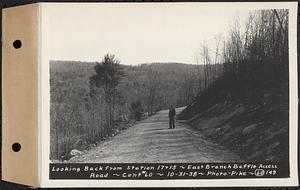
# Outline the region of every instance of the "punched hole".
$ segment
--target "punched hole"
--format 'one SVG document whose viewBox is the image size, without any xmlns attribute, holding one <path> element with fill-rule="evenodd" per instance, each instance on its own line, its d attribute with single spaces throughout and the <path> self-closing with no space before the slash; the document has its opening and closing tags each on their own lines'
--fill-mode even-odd
<svg viewBox="0 0 300 190">
<path fill-rule="evenodd" d="M 21 149 L 21 145 L 18 143 L 14 143 L 12 146 L 12 150 L 15 152 L 19 152 Z"/>
<path fill-rule="evenodd" d="M 13 47 L 16 49 L 17 49 L 21 48 L 22 44 L 23 43 L 19 40 L 15 40 L 13 43 Z"/>
</svg>

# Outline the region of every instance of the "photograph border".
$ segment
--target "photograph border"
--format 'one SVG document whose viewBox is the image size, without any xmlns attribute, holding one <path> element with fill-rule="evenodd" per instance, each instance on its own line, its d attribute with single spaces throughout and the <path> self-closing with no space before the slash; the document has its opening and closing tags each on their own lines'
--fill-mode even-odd
<svg viewBox="0 0 300 190">
<path fill-rule="evenodd" d="M 41 152 L 40 156 L 41 160 L 41 179 L 43 187 L 113 187 L 225 187 L 236 186 L 234 187 L 251 186 L 293 186 L 298 183 L 297 168 L 297 155 L 293 154 L 297 151 L 297 139 L 296 134 L 298 134 L 297 127 L 290 127 L 293 126 L 297 126 L 297 101 L 297 63 L 296 42 L 295 38 L 297 35 L 296 25 L 297 11 L 295 2 L 270 3 L 262 2 L 235 2 L 233 6 L 245 6 L 260 9 L 285 8 L 289 9 L 289 48 L 290 50 L 289 57 L 290 95 L 290 114 L 289 121 L 290 128 L 289 132 L 290 136 L 290 173 L 291 177 L 287 179 L 280 178 L 268 179 L 227 179 L 207 180 L 203 179 L 199 180 L 163 180 L 159 181 L 155 180 L 76 180 L 49 180 L 49 155 L 50 141 L 49 136 L 50 132 L 49 121 L 49 108 L 50 104 L 49 89 L 49 63 L 50 59 L 47 55 L 47 50 L 45 45 L 47 42 L 45 36 L 41 36 L 41 69 L 40 81 L 42 81 L 40 85 L 41 89 L 40 94 L 41 99 L 40 102 L 42 114 L 39 120 L 43 130 L 40 133 L 42 145 L 40 148 Z M 43 22 L 47 12 L 41 5 L 41 11 L 42 15 L 41 28 L 41 35 L 45 34 L 47 23 Z M 225 2 L 219 3 L 211 2 L 209 6 L 224 6 Z M 199 3 L 203 2 L 184 2 L 187 4 Z M 63 6 L 63 3 L 59 3 L 59 6 Z M 70 6 L 69 2 L 64 5 Z M 159 2 L 159 4 L 164 4 L 164 2 Z M 51 6 L 56 6 L 53 2 Z M 227 1 L 226 4 L 230 4 Z M 207 3 L 204 3 L 207 7 Z"/>
<path fill-rule="evenodd" d="M 64 2 L 65 3 L 69 2 L 74 3 L 98 3 L 105 2 L 114 3 L 118 3 L 121 1 L 115 0 L 102 0 L 104 1 L 96 0 L 43 0 L 4 0 L 0 2 L 1 11 L 4 8 L 12 7 L 27 4 L 39 2 L 43 2 L 60 3 Z M 246 189 L 277 189 L 275 190 L 282 189 L 294 189 L 295 187 L 299 187 L 299 185 L 295 186 L 295 185 L 292 186 L 284 185 L 280 187 L 276 187 L 276 185 L 270 184 L 271 185 L 259 186 L 258 187 L 242 186 Z M 0 189 L 21 189 L 23 190 L 28 189 L 32 189 L 32 188 L 22 185 L 20 185 L 8 182 L 1 180 L 0 187 Z M 187 1 L 181 0 L 176 0 L 174 1 L 166 1 L 169 2 L 224 2 L 224 1 L 216 0 L 207 0 L 197 1 L 191 0 Z M 259 2 L 267 2 L 271 3 L 276 2 L 280 2 L 283 0 L 272 0 L 274 1 L 267 0 L 263 0 Z M 214 186 L 212 187 L 217 187 L 213 189 L 230 189 L 227 187 L 218 187 Z M 124 0 L 120 0 L 123 2 L 127 2 L 129 3 L 136 2 L 138 1 L 130 0 L 132 1 Z M 138 3 L 141 3 L 154 2 L 150 0 L 146 0 Z M 247 0 L 240 0 L 240 2 L 250 2 Z M 284 2 L 294 2 L 298 3 L 295 1 L 288 0 Z M 296 76 L 299 71 L 299 67 L 295 72 Z M 230 1 L 226 1 L 227 2 L 236 2 L 233 0 L 228 0 Z M 296 24 L 297 32 L 299 29 L 299 25 L 297 26 Z M 298 52 L 300 48 L 299 43 L 298 42 Z M 164 1 L 158 1 L 155 3 L 159 3 Z M 299 145 L 299 141 L 296 143 L 298 147 Z M 200 187 L 195 189 L 205 189 Z M 299 131 L 295 134 L 299 135 Z M 158 189 L 153 187 L 150 189 Z M 299 20 L 299 16 L 300 15 L 296 16 Z M 295 45 L 297 42 L 297 40 L 295 40 Z M 298 155 L 299 157 L 299 153 L 297 148 Z M 192 189 L 190 188 L 183 188 L 186 189 Z M 298 62 L 296 57 L 296 63 Z M 296 104 L 298 104 L 298 101 L 296 101 Z M 298 169 L 300 168 L 298 167 L 294 169 Z M 250 1 L 253 2 L 258 2 L 256 1 Z M 297 36 L 297 38 L 299 33 L 298 31 Z M 299 169 L 298 171 L 297 176 L 299 173 Z M 212 189 L 210 188 L 204 188 L 207 189 Z M 238 188 L 232 188 L 235 189 L 240 189 Z M 0 54 L 2 55 L 2 50 Z M 297 82 L 299 83 L 299 78 Z M 298 11 L 295 13 L 298 14 Z M 74 189 L 72 188 L 67 188 L 70 189 Z M 2 15 L 0 15 L 1 19 Z M 1 20 L 0 22 L 2 22 L 2 18 Z M 2 49 L 1 45 L 0 49 Z M 2 60 L 0 60 L 1 64 Z M 48 189 L 52 189 L 54 188 L 50 188 Z M 294 116 L 297 117 L 298 115 Z M 1 26 L 2 28 L 2 23 Z M 2 34 L 2 29 L 1 32 Z M 297 163 L 298 165 L 298 160 Z"/>
</svg>

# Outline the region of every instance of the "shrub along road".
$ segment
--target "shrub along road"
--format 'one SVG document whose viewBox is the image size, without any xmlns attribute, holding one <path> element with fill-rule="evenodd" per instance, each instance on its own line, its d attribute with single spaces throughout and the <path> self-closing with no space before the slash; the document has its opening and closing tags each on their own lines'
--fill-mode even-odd
<svg viewBox="0 0 300 190">
<path fill-rule="evenodd" d="M 175 163 L 184 162 L 220 162 L 241 161 L 239 156 L 222 146 L 215 144 L 204 137 L 200 132 L 193 129 L 182 121 L 176 121 L 176 129 L 168 129 L 168 110 L 164 110 L 133 126 L 121 132 L 117 135 L 105 141 L 100 142 L 97 146 L 83 153 L 82 155 L 71 158 L 69 162 L 103 163 L 144 163 L 171 162 Z M 177 108 L 175 112 L 180 113 L 183 108 Z"/>
</svg>

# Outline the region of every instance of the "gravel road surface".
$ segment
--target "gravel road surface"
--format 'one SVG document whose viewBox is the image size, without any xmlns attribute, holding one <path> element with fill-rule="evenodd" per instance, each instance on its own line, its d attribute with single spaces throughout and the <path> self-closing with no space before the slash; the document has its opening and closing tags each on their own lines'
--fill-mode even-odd
<svg viewBox="0 0 300 190">
<path fill-rule="evenodd" d="M 164 110 L 159 112 L 145 120 L 121 132 L 115 136 L 105 141 L 100 142 L 97 146 L 87 151 L 82 155 L 71 158 L 68 162 L 75 163 L 81 162 L 90 163 L 147 163 L 170 162 L 174 163 L 185 162 L 227 162 L 240 161 L 240 157 L 235 154 L 224 147 L 213 143 L 204 137 L 200 132 L 193 129 L 182 121 L 176 121 L 176 129 L 168 129 L 168 110 Z M 177 108 L 175 112 L 180 113 L 183 108 Z"/>
</svg>

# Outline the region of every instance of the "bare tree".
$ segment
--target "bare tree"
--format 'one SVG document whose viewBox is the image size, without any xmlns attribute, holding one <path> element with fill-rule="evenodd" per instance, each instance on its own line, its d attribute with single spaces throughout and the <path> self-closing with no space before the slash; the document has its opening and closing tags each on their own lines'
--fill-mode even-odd
<svg viewBox="0 0 300 190">
<path fill-rule="evenodd" d="M 96 74 L 90 78 L 90 82 L 91 88 L 92 90 L 94 87 L 103 89 L 105 96 L 105 100 L 107 104 L 108 118 L 107 117 L 108 125 L 108 129 L 110 130 L 113 125 L 114 119 L 114 100 L 117 94 L 116 86 L 120 83 L 122 75 L 124 77 L 124 73 L 122 69 L 119 64 L 121 62 L 115 59 L 115 55 L 110 54 L 106 54 L 103 59 L 101 63 L 96 63 L 95 68 L 95 70 Z"/>
<path fill-rule="evenodd" d="M 148 93 L 147 102 L 147 107 L 148 115 L 152 115 L 155 111 L 155 109 L 157 94 L 158 88 L 159 88 L 161 84 L 160 83 L 160 76 L 159 72 L 150 68 L 147 73 L 147 79 L 148 77 L 147 86 Z"/>
</svg>

